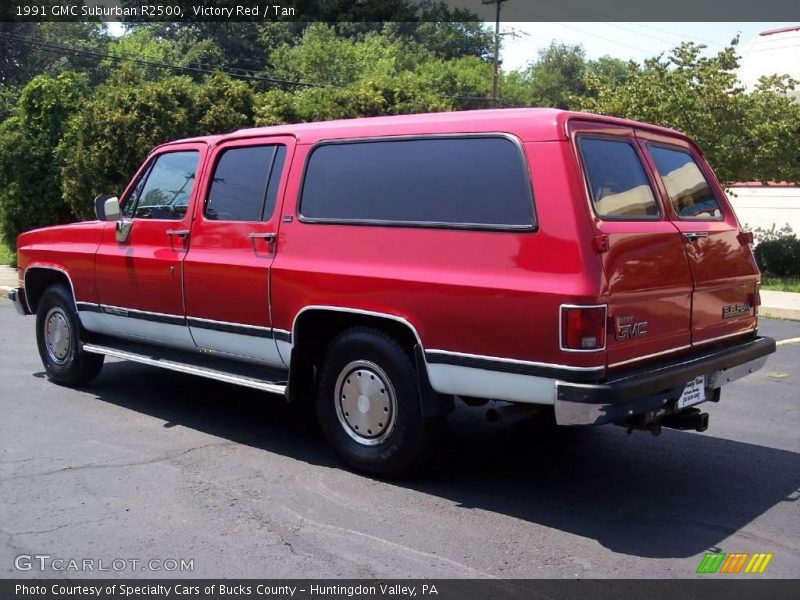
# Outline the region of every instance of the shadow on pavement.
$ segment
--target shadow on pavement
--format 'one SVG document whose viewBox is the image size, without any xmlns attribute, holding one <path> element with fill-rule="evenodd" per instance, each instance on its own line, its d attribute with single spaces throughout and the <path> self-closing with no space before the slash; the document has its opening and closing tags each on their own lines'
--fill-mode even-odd
<svg viewBox="0 0 800 600">
<path fill-rule="evenodd" d="M 800 484 L 797 455 L 790 452 L 698 434 L 667 430 L 657 439 L 642 431 L 629 436 L 619 427 L 557 429 L 539 419 L 507 425 L 488 425 L 481 410 L 460 408 L 450 418 L 447 444 L 428 470 L 412 479 L 391 483 L 456 502 L 463 507 L 491 511 L 592 539 L 615 552 L 650 558 L 689 557 L 715 546 L 780 502 L 797 501 Z M 164 420 L 166 428 L 179 425 L 313 464 L 345 468 L 323 441 L 315 427 L 286 405 L 280 397 L 194 377 L 162 371 L 130 363 L 108 363 L 90 391 L 106 402 Z"/>
</svg>

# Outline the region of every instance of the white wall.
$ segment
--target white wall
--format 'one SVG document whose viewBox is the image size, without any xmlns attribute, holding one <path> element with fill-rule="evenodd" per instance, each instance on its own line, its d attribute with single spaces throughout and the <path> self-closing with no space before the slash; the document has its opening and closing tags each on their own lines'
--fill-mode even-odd
<svg viewBox="0 0 800 600">
<path fill-rule="evenodd" d="M 788 223 L 796 234 L 800 237 L 800 187 L 776 186 L 738 187 L 729 189 L 735 196 L 728 195 L 729 200 L 733 207 L 742 226 L 749 229 L 763 228 L 768 229 L 774 224 L 778 230 Z"/>
</svg>

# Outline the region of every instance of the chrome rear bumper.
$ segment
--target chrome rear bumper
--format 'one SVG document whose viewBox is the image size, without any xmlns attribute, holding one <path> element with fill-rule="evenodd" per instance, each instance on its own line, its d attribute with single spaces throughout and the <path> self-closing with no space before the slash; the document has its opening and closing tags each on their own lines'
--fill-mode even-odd
<svg viewBox="0 0 800 600">
<path fill-rule="evenodd" d="M 774 339 L 764 337 L 755 337 L 728 347 L 665 362 L 646 368 L 617 375 L 604 383 L 585 384 L 560 381 L 556 383 L 555 416 L 559 425 L 587 425 L 617 422 L 638 414 L 668 406 L 680 396 L 687 382 L 700 375 L 706 376 L 706 398 L 716 397 L 712 392 L 723 385 L 745 376 L 763 367 L 769 354 L 775 352 L 776 347 Z"/>
</svg>

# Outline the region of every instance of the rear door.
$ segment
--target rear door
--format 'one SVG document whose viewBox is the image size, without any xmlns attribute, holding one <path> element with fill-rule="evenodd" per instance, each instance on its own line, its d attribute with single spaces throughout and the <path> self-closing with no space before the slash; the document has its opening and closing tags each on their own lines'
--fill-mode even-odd
<svg viewBox="0 0 800 600">
<path fill-rule="evenodd" d="M 646 159 L 631 128 L 598 123 L 571 122 L 570 129 L 586 185 L 588 209 L 598 235 L 596 241 L 605 276 L 601 301 L 608 304 L 607 357 L 609 369 L 690 348 L 690 331 L 692 279 L 681 235 L 666 215 L 652 174 L 647 167 Z"/>
<path fill-rule="evenodd" d="M 292 137 L 269 137 L 227 142 L 214 148 L 209 161 L 210 176 L 206 181 L 191 230 L 191 245 L 184 262 L 184 288 L 187 320 L 192 337 L 201 350 L 240 359 L 255 361 L 274 366 L 282 366 L 273 334 L 270 313 L 270 271 L 277 247 L 278 222 L 280 211 L 279 200 L 282 196 L 282 175 L 291 158 L 294 142 Z"/>
<path fill-rule="evenodd" d="M 658 175 L 658 185 L 666 206 L 667 214 L 679 231 L 694 283 L 691 324 L 693 345 L 700 345 L 736 336 L 754 330 L 756 326 L 756 285 L 759 275 L 748 241 L 740 232 L 738 221 L 714 175 L 694 146 L 686 140 L 647 133 L 637 132 L 643 148 L 649 155 L 654 170 Z"/>
</svg>

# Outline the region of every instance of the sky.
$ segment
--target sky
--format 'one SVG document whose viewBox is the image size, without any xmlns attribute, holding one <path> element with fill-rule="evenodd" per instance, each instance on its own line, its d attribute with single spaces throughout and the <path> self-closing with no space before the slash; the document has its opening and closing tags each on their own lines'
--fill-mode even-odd
<svg viewBox="0 0 800 600">
<path fill-rule="evenodd" d="M 629 59 L 641 62 L 645 59 L 670 50 L 685 40 L 708 45 L 707 53 L 712 53 L 724 47 L 739 33 L 741 38 L 740 46 L 763 31 L 788 26 L 795 23 L 765 22 L 673 22 L 640 23 L 624 22 L 511 22 L 501 23 L 501 32 L 505 34 L 501 43 L 502 68 L 507 71 L 524 68 L 528 62 L 536 57 L 539 50 L 548 47 L 552 41 L 583 45 L 588 58 L 592 59 L 607 55 L 625 60 Z M 524 18 L 524 13 L 514 13 L 515 6 L 510 3 L 504 6 L 503 11 L 508 11 L 508 18 L 517 19 Z M 121 35 L 125 29 L 118 23 L 108 23 L 109 29 L 113 35 Z M 494 31 L 494 21 L 486 24 Z"/>
<path fill-rule="evenodd" d="M 741 34 L 740 46 L 763 31 L 794 24 L 769 22 L 753 23 L 722 22 L 708 23 L 694 22 L 620 23 L 606 22 L 572 23 L 548 22 L 544 23 L 516 22 L 505 24 L 501 23 L 501 32 L 509 34 L 503 36 L 501 48 L 502 68 L 507 71 L 521 68 L 537 56 L 538 50 L 546 47 L 553 41 L 583 45 L 589 59 L 607 55 L 625 60 L 631 59 L 638 62 L 667 51 L 686 40 L 707 45 L 707 52 L 714 52 L 721 49 L 732 40 L 737 33 Z M 510 3 L 502 8 L 509 11 L 509 18 L 517 19 L 521 16 L 512 12 L 514 7 Z"/>
</svg>

